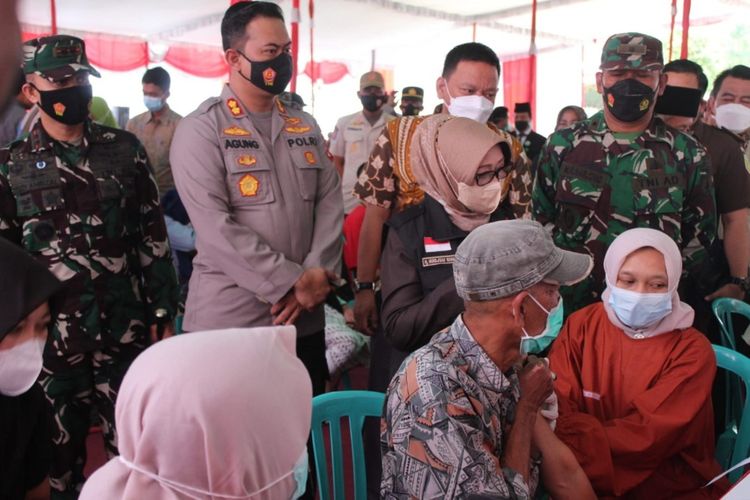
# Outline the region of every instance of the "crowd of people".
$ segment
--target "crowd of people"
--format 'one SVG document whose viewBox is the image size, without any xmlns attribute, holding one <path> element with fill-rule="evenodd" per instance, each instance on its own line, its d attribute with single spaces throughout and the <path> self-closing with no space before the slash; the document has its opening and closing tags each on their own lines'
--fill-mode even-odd
<svg viewBox="0 0 750 500">
<path fill-rule="evenodd" d="M 147 69 L 141 81 L 146 109 L 119 130 L 107 105 L 92 95 L 89 77 L 99 77 L 80 38 L 59 34 L 28 41 L 0 128 L 0 288 L 7 290 L 0 314 L 0 499 L 315 498 L 309 439 L 312 397 L 330 390 L 352 364 L 368 363 L 368 389 L 386 394 L 381 421 L 364 424 L 368 492 L 375 498 L 600 498 L 717 498 L 729 487 L 726 479 L 704 486 L 722 471 L 714 458 L 715 429 L 721 431 L 725 393 L 714 383 L 716 364 L 711 345 L 721 340 L 710 302 L 723 296 L 745 301 L 750 284 L 750 68 L 739 64 L 720 73 L 711 86 L 700 65 L 686 59 L 665 63 L 659 40 L 637 32 L 611 35 L 605 42 L 596 81 L 603 109 L 590 117 L 577 105 L 558 111 L 556 131 L 547 138 L 534 131 L 531 103 L 514 103 L 513 111 L 495 105 L 501 68 L 496 52 L 481 43 L 463 43 L 449 51 L 435 84 L 441 107 L 424 116 L 423 86 L 405 87 L 397 104 L 380 72 L 362 74 L 357 94 L 363 109 L 341 118 L 327 140 L 298 95 L 284 91 L 292 76 L 291 44 L 281 9 L 271 1 L 235 2 L 222 17 L 221 36 L 230 77 L 221 91 L 184 118 L 169 108 L 170 75 L 161 67 Z M 87 479 L 84 474 L 90 425 L 100 425 L 110 461 Z M 2 72 L 16 75 L 12 62 Z"/>
</svg>

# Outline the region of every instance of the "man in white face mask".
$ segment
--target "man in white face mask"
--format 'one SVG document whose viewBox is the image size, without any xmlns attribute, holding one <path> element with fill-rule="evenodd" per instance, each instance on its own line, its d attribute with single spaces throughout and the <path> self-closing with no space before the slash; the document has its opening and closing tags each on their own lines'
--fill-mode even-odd
<svg viewBox="0 0 750 500">
<path fill-rule="evenodd" d="M 750 170 L 750 67 L 743 65 L 737 65 L 724 71 L 715 79 L 709 102 L 709 110 L 713 115 L 717 126 L 724 128 L 737 135 L 743 143 L 746 165 Z"/>
<path fill-rule="evenodd" d="M 42 367 L 42 356 L 51 319 L 49 303 L 61 287 L 61 282 L 44 267 L 16 246 L 0 237 L 0 288 L 5 291 L 0 316 L 0 465 L 0 499 L 44 498 L 49 496 L 48 472 L 51 460 L 53 424 L 51 418 L 51 411 L 41 388 L 36 382 Z"/>
<path fill-rule="evenodd" d="M 357 270 L 357 293 L 355 307 L 355 320 L 358 330 L 373 334 L 378 324 L 373 286 L 380 257 L 383 224 L 392 214 L 422 202 L 424 194 L 419 186 L 420 180 L 412 172 L 410 147 L 414 133 L 425 117 L 403 117 L 388 124 L 376 142 L 364 171 L 354 188 L 354 195 L 366 204 L 366 214 L 361 229 Z M 442 73 L 436 80 L 436 93 L 444 102 L 441 112 L 486 123 L 492 112 L 498 89 L 500 66 L 497 56 L 489 47 L 478 43 L 466 43 L 454 47 L 446 56 Z M 528 215 L 531 200 L 530 193 L 532 180 L 528 161 L 519 142 L 512 138 L 513 153 L 518 159 L 510 173 L 510 198 L 516 218 L 522 218 Z M 492 125 L 488 125 L 503 138 L 505 134 Z"/>
</svg>

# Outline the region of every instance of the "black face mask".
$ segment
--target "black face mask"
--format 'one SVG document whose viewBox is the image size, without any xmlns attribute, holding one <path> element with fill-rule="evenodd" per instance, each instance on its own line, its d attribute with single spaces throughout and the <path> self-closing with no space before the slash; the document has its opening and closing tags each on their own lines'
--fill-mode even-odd
<svg viewBox="0 0 750 500">
<path fill-rule="evenodd" d="M 411 104 L 406 104 L 403 109 L 403 116 L 418 116 L 419 112 L 420 112 L 420 108 L 417 108 L 415 105 Z"/>
<path fill-rule="evenodd" d="M 614 117 L 623 122 L 634 122 L 644 117 L 649 111 L 653 104 L 656 91 L 648 86 L 635 79 L 626 79 L 618 82 L 608 88 L 604 88 L 604 103 Z"/>
<path fill-rule="evenodd" d="M 90 105 L 92 97 L 92 88 L 90 84 L 77 86 L 54 90 L 43 91 L 33 87 L 40 93 L 40 101 L 38 105 L 45 113 L 58 122 L 68 125 L 77 125 L 82 123 L 88 118 Z"/>
<path fill-rule="evenodd" d="M 367 111 L 374 112 L 378 110 L 384 105 L 385 99 L 383 96 L 371 95 L 363 95 L 359 97 L 363 106 Z"/>
<path fill-rule="evenodd" d="M 292 59 L 290 55 L 286 53 L 282 53 L 277 57 L 268 61 L 252 61 L 241 52 L 237 52 L 251 64 L 251 73 L 249 78 L 239 72 L 241 76 L 258 88 L 274 95 L 282 93 L 292 78 Z"/>
<path fill-rule="evenodd" d="M 515 127 L 517 131 L 522 132 L 526 131 L 527 130 L 529 126 L 529 122 L 525 120 L 519 120 L 515 121 Z"/>
</svg>

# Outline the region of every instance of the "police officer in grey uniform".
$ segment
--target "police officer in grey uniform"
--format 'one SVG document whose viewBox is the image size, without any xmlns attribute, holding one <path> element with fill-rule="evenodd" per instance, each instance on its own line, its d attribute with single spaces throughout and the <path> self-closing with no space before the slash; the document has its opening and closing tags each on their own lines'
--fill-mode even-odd
<svg viewBox="0 0 750 500">
<path fill-rule="evenodd" d="M 209 98 L 179 124 L 169 153 L 177 188 L 195 229 L 197 253 L 186 306 L 185 331 L 284 324 L 295 324 L 298 334 L 297 352 L 312 376 L 314 394 L 323 393 L 326 376 L 323 303 L 331 288 L 342 250 L 343 201 L 337 172 L 326 156 L 321 132 L 311 115 L 285 105 L 277 98 L 292 77 L 291 45 L 280 7 L 268 1 L 240 2 L 226 10 L 221 27 L 225 56 L 230 68 L 229 80 L 220 97 Z"/>
</svg>

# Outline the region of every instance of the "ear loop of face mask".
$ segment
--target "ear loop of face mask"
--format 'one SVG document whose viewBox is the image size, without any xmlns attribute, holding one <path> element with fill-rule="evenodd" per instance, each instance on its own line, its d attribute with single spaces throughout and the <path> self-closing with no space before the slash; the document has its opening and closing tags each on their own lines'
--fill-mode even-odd
<svg viewBox="0 0 750 500">
<path fill-rule="evenodd" d="M 197 500 L 201 500 L 207 497 L 234 500 L 245 500 L 253 497 L 268 490 L 282 481 L 295 473 L 296 467 L 260 489 L 252 493 L 240 495 L 229 495 L 212 492 L 186 485 L 182 483 L 164 478 L 152 472 L 148 471 L 129 461 L 121 455 L 117 457 L 120 462 L 128 468 L 141 474 L 157 482 L 193 498 Z M 303 448 L 303 454 L 307 459 L 307 449 Z"/>
</svg>

